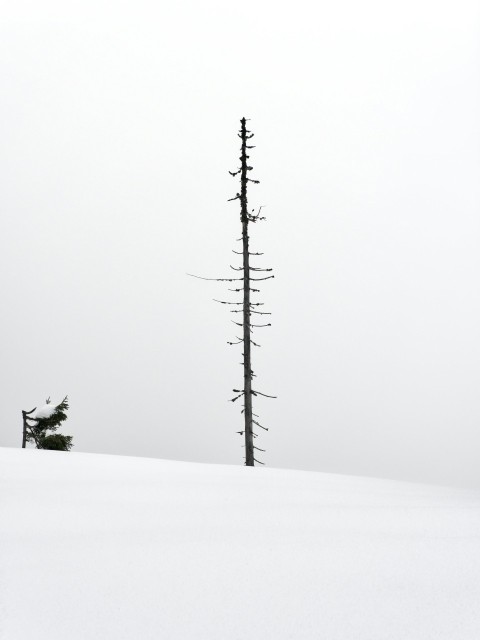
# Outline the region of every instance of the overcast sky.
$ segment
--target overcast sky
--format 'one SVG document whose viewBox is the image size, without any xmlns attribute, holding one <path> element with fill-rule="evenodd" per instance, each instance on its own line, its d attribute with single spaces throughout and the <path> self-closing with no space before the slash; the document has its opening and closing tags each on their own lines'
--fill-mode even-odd
<svg viewBox="0 0 480 640">
<path fill-rule="evenodd" d="M 252 228 L 253 250 L 266 252 L 255 264 L 274 268 L 276 278 L 265 282 L 259 298 L 272 312 L 273 328 L 257 330 L 262 347 L 253 352 L 257 388 L 279 398 L 258 400 L 254 409 L 270 429 L 257 439 L 266 465 L 474 486 L 480 486 L 480 9 L 478 1 L 253 2 L 39 1 L 2 3 L 0 18 L 1 227 L 0 232 L 1 363 L 0 446 L 21 445 L 21 410 L 69 395 L 71 408 L 63 431 L 74 436 L 74 451 L 101 452 L 242 465 L 241 408 L 227 401 L 242 382 L 241 349 L 225 344 L 237 334 L 227 309 L 211 299 L 230 299 L 225 285 L 188 278 L 187 271 L 209 277 L 228 277 L 240 233 L 238 202 L 228 203 L 238 186 L 228 172 L 238 167 L 240 118 L 246 115 L 255 134 L 251 162 L 260 185 L 250 187 L 250 204 L 264 206 L 268 220 Z"/>
</svg>

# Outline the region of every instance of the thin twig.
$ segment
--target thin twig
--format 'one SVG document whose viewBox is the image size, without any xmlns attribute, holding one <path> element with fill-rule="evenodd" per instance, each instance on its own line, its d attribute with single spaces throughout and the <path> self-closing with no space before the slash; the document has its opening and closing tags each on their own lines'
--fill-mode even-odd
<svg viewBox="0 0 480 640">
<path fill-rule="evenodd" d="M 278 397 L 262 393 L 262 392 L 252 390 L 252 394 L 255 395 L 259 395 L 270 398 L 276 399 Z"/>
<path fill-rule="evenodd" d="M 207 278 L 188 273 L 185 275 L 199 279 L 210 281 L 225 281 L 229 282 L 236 281 L 242 281 L 245 279 L 243 278 L 233 278 L 235 279 L 229 278 Z"/>
</svg>

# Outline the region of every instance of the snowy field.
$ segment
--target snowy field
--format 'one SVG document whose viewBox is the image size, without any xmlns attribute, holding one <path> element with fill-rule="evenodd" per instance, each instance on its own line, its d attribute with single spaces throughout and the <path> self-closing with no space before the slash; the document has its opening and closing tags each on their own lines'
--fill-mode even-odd
<svg viewBox="0 0 480 640">
<path fill-rule="evenodd" d="M 373 479 L 271 469 L 252 469 L 100 455 L 0 448 L 1 503 L 0 538 L 0 636 L 2 640 L 197 640 L 304 640 L 478 640 L 480 636 L 480 493 L 476 492 Z"/>
</svg>

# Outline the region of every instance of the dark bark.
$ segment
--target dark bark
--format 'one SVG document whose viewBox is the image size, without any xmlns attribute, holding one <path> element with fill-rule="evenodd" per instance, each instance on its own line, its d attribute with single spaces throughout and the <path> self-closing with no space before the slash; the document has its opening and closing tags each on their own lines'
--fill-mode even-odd
<svg viewBox="0 0 480 640">
<path fill-rule="evenodd" d="M 23 429 L 22 444 L 22 448 L 26 448 L 27 434 L 27 423 L 26 412 L 22 410 L 23 424 Z"/>
<path fill-rule="evenodd" d="M 247 194 L 247 165 L 247 154 L 246 150 L 247 140 L 246 120 L 242 117 L 241 124 L 241 138 L 242 142 L 241 155 L 241 191 L 240 195 L 241 205 L 242 238 L 243 250 L 243 332 L 244 354 L 244 384 L 245 460 L 246 466 L 254 466 L 254 455 L 252 413 L 252 391 L 251 386 L 252 378 L 251 355 L 250 297 L 250 284 L 249 243 L 248 226 L 249 220 Z"/>
<path fill-rule="evenodd" d="M 23 427 L 22 444 L 22 448 L 26 448 L 27 437 L 28 421 L 27 423 L 28 417 L 28 416 L 32 414 L 36 409 L 36 406 L 35 408 L 27 412 L 28 411 L 22 411 Z"/>
</svg>

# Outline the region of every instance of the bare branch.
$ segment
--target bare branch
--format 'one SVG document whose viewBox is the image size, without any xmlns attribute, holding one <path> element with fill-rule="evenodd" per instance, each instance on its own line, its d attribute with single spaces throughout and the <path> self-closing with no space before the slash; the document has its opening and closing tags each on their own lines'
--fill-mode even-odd
<svg viewBox="0 0 480 640">
<path fill-rule="evenodd" d="M 188 273 L 185 275 L 199 279 L 210 281 L 223 281 L 227 282 L 238 281 L 242 281 L 245 279 L 243 278 L 207 278 Z"/>
<path fill-rule="evenodd" d="M 278 397 L 274 396 L 268 395 L 258 391 L 254 391 L 252 388 L 252 394 L 256 395 L 260 395 L 266 397 L 275 399 Z"/>
</svg>

